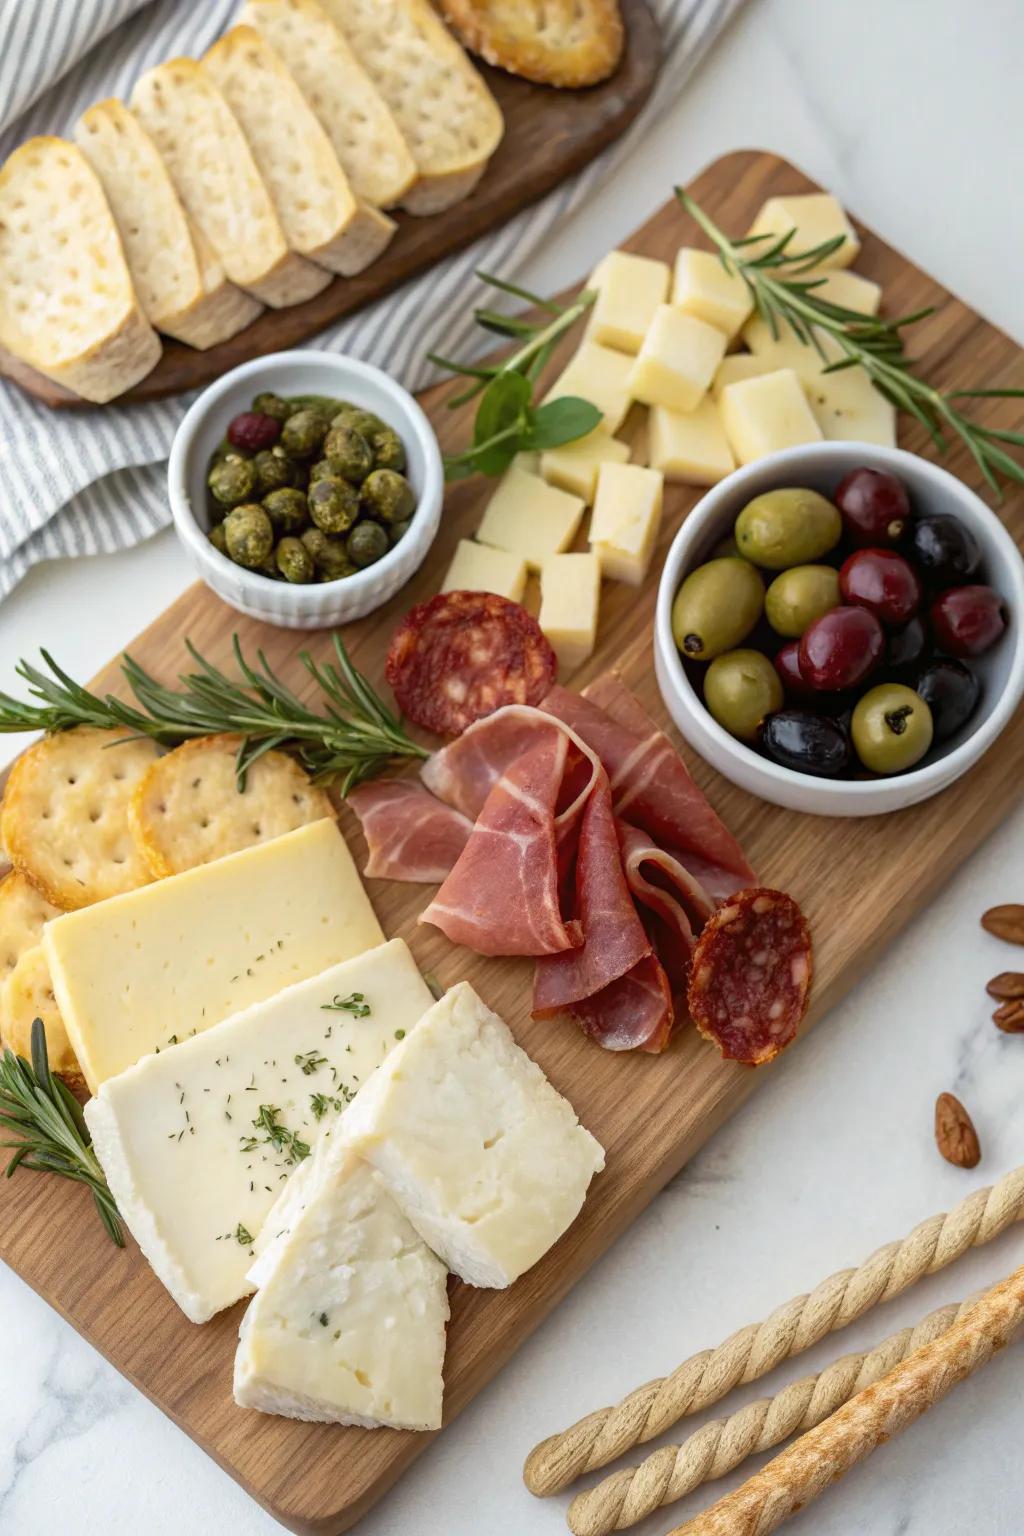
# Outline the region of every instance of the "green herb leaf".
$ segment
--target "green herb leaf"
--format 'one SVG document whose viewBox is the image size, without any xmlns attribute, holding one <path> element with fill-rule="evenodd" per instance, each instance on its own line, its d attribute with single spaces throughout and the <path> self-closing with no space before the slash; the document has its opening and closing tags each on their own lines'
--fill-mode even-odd
<svg viewBox="0 0 1024 1536">
<path fill-rule="evenodd" d="M 330 1003 L 321 1005 L 321 1011 L 346 1011 L 359 1018 L 369 1017 L 371 1013 L 371 1006 L 365 1001 L 365 995 L 361 992 L 353 992 L 345 997 L 337 994 Z"/>
<path fill-rule="evenodd" d="M 534 451 L 559 446 L 586 436 L 598 427 L 603 419 L 602 412 L 590 402 L 578 397 L 566 396 L 541 405 L 531 412 L 529 424 L 522 444 L 525 449 Z"/>
</svg>

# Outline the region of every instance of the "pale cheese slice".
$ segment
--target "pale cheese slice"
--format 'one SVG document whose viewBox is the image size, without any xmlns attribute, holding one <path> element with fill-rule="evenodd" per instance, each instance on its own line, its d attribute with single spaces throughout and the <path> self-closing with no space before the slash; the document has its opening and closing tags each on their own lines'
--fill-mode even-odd
<svg viewBox="0 0 1024 1536">
<path fill-rule="evenodd" d="M 550 484 L 580 497 L 589 505 L 593 501 L 600 464 L 607 461 L 626 462 L 630 459 L 630 447 L 609 434 L 602 424 L 584 437 L 543 451 L 540 457 L 540 471 L 542 478 Z"/>
<path fill-rule="evenodd" d="M 30 139 L 11 154 L 0 170 L 0 346 L 40 374 L 87 400 L 103 404 L 146 377 L 160 358 L 161 347 L 135 292 L 115 220 L 94 171 L 76 146 L 54 136 Z"/>
<path fill-rule="evenodd" d="M 730 339 L 736 335 L 753 310 L 753 299 L 744 279 L 736 273 L 727 271 L 717 254 L 684 246 L 677 252 L 674 270 L 671 303 L 685 313 L 694 316 L 721 331 Z"/>
<path fill-rule="evenodd" d="M 705 322 L 666 303 L 656 309 L 628 378 L 628 387 L 633 398 L 651 406 L 657 405 L 683 412 L 694 410 L 705 394 L 725 354 L 727 339 L 724 333 Z"/>
<path fill-rule="evenodd" d="M 476 536 L 479 541 L 519 556 L 533 569 L 539 569 L 548 556 L 565 551 L 570 547 L 581 523 L 585 508 L 582 498 L 568 493 L 548 484 L 541 478 L 513 463 L 501 479 L 486 508 Z"/>
<path fill-rule="evenodd" d="M 154 328 L 200 350 L 232 337 L 261 313 L 260 303 L 229 282 L 213 252 L 201 260 L 186 214 L 155 144 L 129 109 L 120 100 L 110 99 L 88 108 L 74 128 L 75 139 L 100 181 L 115 218 L 139 301 Z"/>
<path fill-rule="evenodd" d="M 342 1116 L 382 1061 L 427 1010 L 432 999 L 403 940 L 395 940 L 295 984 L 170 1050 L 150 1055 L 102 1085 L 85 1110 L 94 1148 L 123 1219 L 162 1283 L 191 1321 L 201 1323 L 250 1292 L 253 1242 L 286 1182 L 311 1154 L 320 1133 Z"/>
<path fill-rule="evenodd" d="M 528 574 L 526 561 L 519 555 L 482 543 L 461 539 L 442 583 L 441 591 L 477 591 L 494 593 L 515 602 L 522 601 Z"/>
<path fill-rule="evenodd" d="M 610 578 L 638 587 L 646 576 L 659 532 L 663 507 L 663 474 L 657 469 L 630 464 L 606 463 L 601 466 L 589 531 L 590 548 L 599 558 L 603 573 Z"/>
<path fill-rule="evenodd" d="M 241 125 L 258 169 L 269 190 L 286 239 L 293 250 L 337 274 L 351 277 L 369 266 L 390 242 L 397 225 L 377 209 L 358 203 L 325 130 L 280 57 L 259 32 L 248 26 L 236 26 L 210 49 L 201 62 Z"/>
<path fill-rule="evenodd" d="M 537 621 L 556 653 L 560 676 L 563 680 L 592 655 L 596 642 L 602 573 L 599 558 L 593 553 L 563 553 L 550 556 L 541 567 L 541 602 Z"/>
<path fill-rule="evenodd" d="M 860 242 L 841 205 L 830 193 L 815 193 L 770 197 L 761 207 L 749 232 L 749 236 L 782 236 L 793 230 L 795 234 L 786 249 L 789 256 L 797 256 L 837 237 L 842 237 L 842 241 L 833 252 L 815 265 L 813 273 L 844 268 L 852 264 L 860 251 Z M 772 239 L 765 239 L 750 248 L 755 256 L 771 247 Z M 812 274 L 810 269 L 798 273 L 799 280 L 807 280 Z"/>
<path fill-rule="evenodd" d="M 670 270 L 666 262 L 632 253 L 615 250 L 607 254 L 594 270 L 588 285 L 598 291 L 587 327 L 588 338 L 594 342 L 632 354 L 637 353 L 660 305 L 667 300 L 671 278 Z"/>
<path fill-rule="evenodd" d="M 381 942 L 383 936 L 342 835 L 333 821 L 322 820 L 213 862 L 54 919 L 46 925 L 43 936 L 57 1001 L 73 1046 L 91 1090 L 149 1053 L 209 1028 L 236 1011 Z"/>
<path fill-rule="evenodd" d="M 187 212 L 215 250 L 230 280 L 273 308 L 300 303 L 321 291 L 331 279 L 331 274 L 290 250 L 265 182 L 260 175 L 240 125 L 214 84 L 194 60 L 180 57 L 147 71 L 135 84 L 129 105 L 155 142 Z"/>
<path fill-rule="evenodd" d="M 813 296 L 865 315 L 876 315 L 881 307 L 882 290 L 879 284 L 849 270 L 831 271 L 818 282 L 812 290 Z"/>
<path fill-rule="evenodd" d="M 633 401 L 628 382 L 634 361 L 633 355 L 585 339 L 545 396 L 546 401 L 567 397 L 578 397 L 587 400 L 602 412 L 604 430 L 613 435 L 623 423 Z"/>
<path fill-rule="evenodd" d="M 718 405 L 707 395 L 691 413 L 679 413 L 656 405 L 650 412 L 648 432 L 649 460 L 651 467 L 662 472 L 666 479 L 694 485 L 714 485 L 737 467 L 721 421 Z"/>
<path fill-rule="evenodd" d="M 727 386 L 722 391 L 719 403 L 720 418 L 731 448 L 739 464 L 744 465 L 782 449 L 821 440 L 823 434 L 811 410 L 797 374 L 791 368 L 783 368 L 767 374 L 742 380 Z"/>
</svg>

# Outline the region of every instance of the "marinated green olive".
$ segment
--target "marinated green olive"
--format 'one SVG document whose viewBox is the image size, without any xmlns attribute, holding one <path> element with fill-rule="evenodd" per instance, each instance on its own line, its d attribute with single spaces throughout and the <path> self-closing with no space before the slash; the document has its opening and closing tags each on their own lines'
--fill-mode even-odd
<svg viewBox="0 0 1024 1536">
<path fill-rule="evenodd" d="M 306 493 L 296 487 L 284 487 L 269 493 L 263 500 L 263 506 L 277 535 L 288 535 L 297 533 L 308 523 L 309 515 Z"/>
<path fill-rule="evenodd" d="M 328 541 L 328 536 L 320 529 L 314 525 L 304 529 L 299 538 L 316 562 L 320 553 Z"/>
<path fill-rule="evenodd" d="M 349 425 L 331 426 L 323 444 L 323 453 L 335 467 L 335 471 L 354 484 L 362 484 L 373 468 L 373 454 L 368 441 L 359 431 Z"/>
<path fill-rule="evenodd" d="M 391 525 L 388 530 L 390 543 L 393 548 L 408 531 L 411 524 L 411 518 Z"/>
<path fill-rule="evenodd" d="M 225 436 L 218 444 L 211 455 L 210 464 L 212 465 L 224 459 L 248 459 L 252 456 L 243 449 L 236 446 Z"/>
<path fill-rule="evenodd" d="M 739 645 L 754 627 L 761 615 L 764 597 L 764 586 L 760 574 L 748 560 L 723 556 L 699 566 L 685 578 L 676 594 L 672 611 L 672 626 L 675 642 L 685 658 L 706 662 Z"/>
<path fill-rule="evenodd" d="M 704 679 L 704 698 L 710 713 L 730 734 L 744 741 L 754 741 L 767 715 L 782 708 L 784 700 L 783 687 L 775 668 L 763 653 L 750 649 L 737 649 L 720 654 L 711 662 Z"/>
<path fill-rule="evenodd" d="M 838 573 L 828 565 L 798 565 L 782 572 L 770 583 L 765 596 L 765 614 L 769 623 L 778 634 L 788 638 L 799 638 L 812 623 L 841 602 Z"/>
<path fill-rule="evenodd" d="M 382 525 L 370 519 L 365 519 L 356 524 L 349 534 L 346 543 L 348 557 L 357 568 L 369 567 L 387 553 L 389 546 L 387 534 Z"/>
<path fill-rule="evenodd" d="M 294 413 L 294 407 L 274 392 L 268 391 L 259 393 L 253 400 L 251 408 L 253 412 L 270 416 L 283 423 Z"/>
<path fill-rule="evenodd" d="M 328 477 L 342 478 L 338 467 L 326 458 L 321 458 L 311 465 L 309 471 L 309 483 L 313 484 L 317 480 Z"/>
<path fill-rule="evenodd" d="M 345 539 L 325 536 L 325 543 L 315 557 L 315 565 L 320 579 L 325 581 L 343 579 L 355 573 L 357 568 L 349 556 Z"/>
<path fill-rule="evenodd" d="M 219 506 L 229 508 L 241 505 L 252 499 L 257 490 L 257 473 L 251 461 L 232 455 L 215 462 L 209 471 L 207 482 L 212 497 Z"/>
<path fill-rule="evenodd" d="M 262 506 L 255 504 L 243 504 L 229 512 L 223 524 L 227 555 L 235 562 L 249 569 L 259 569 L 269 557 L 274 545 L 274 530 L 269 516 Z"/>
<path fill-rule="evenodd" d="M 327 420 L 319 410 L 304 408 L 289 416 L 282 427 L 280 445 L 289 456 L 304 459 L 311 457 L 320 450 L 328 429 Z"/>
<path fill-rule="evenodd" d="M 280 540 L 274 553 L 277 569 L 286 581 L 293 583 L 306 583 L 314 578 L 314 563 L 313 556 L 299 538 L 285 537 Z"/>
<path fill-rule="evenodd" d="M 404 476 L 393 470 L 384 468 L 374 470 L 366 479 L 362 487 L 362 503 L 368 514 L 386 524 L 409 521 L 416 507 L 415 495 L 409 483 Z"/>
<path fill-rule="evenodd" d="M 208 538 L 211 545 L 223 555 L 227 555 L 227 545 L 225 532 L 223 523 L 218 523 L 211 528 L 208 534 Z"/>
<path fill-rule="evenodd" d="M 838 509 L 818 492 L 805 488 L 792 487 L 773 490 L 757 496 L 743 508 L 736 520 L 735 535 L 740 554 L 758 566 L 777 571 L 819 560 L 837 544 L 842 532 L 842 522 Z"/>
<path fill-rule="evenodd" d="M 251 462 L 256 475 L 256 493 L 261 499 L 271 492 L 283 488 L 294 486 L 296 480 L 295 467 L 281 448 L 276 447 L 259 451 Z"/>
<path fill-rule="evenodd" d="M 373 454 L 375 468 L 392 470 L 402 473 L 406 468 L 406 452 L 400 436 L 393 428 L 386 426 L 371 433 L 368 440 Z"/>
<path fill-rule="evenodd" d="M 352 405 L 346 405 L 332 417 L 330 424 L 332 428 L 343 426 L 356 430 L 368 441 L 374 434 L 387 428 L 387 424 L 374 413 Z"/>
<path fill-rule="evenodd" d="M 929 706 L 909 687 L 896 683 L 885 683 L 872 688 L 861 697 L 853 711 L 851 732 L 854 749 L 864 767 L 875 773 L 889 775 L 905 771 L 921 760 L 930 748 L 933 737 L 933 719 Z"/>
<path fill-rule="evenodd" d="M 336 534 L 347 532 L 355 523 L 359 513 L 359 495 L 356 489 L 346 480 L 339 477 L 330 476 L 319 479 L 310 485 L 307 496 L 309 514 L 314 524 L 325 533 Z"/>
</svg>

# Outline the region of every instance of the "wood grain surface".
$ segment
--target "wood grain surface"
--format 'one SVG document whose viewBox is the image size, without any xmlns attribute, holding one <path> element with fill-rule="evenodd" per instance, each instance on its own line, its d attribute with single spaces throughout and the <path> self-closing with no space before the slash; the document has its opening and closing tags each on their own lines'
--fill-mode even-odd
<svg viewBox="0 0 1024 1536">
<path fill-rule="evenodd" d="M 505 135 L 477 188 L 462 203 L 430 217 L 413 217 L 399 211 L 394 214 L 399 227 L 385 253 L 357 277 L 337 278 L 310 301 L 284 309 L 264 311 L 254 322 L 230 340 L 201 352 L 164 336 L 162 358 L 148 376 L 113 402 L 119 405 L 158 399 L 199 387 L 251 358 L 297 346 L 503 223 L 584 166 L 623 133 L 649 96 L 661 61 L 661 41 L 656 21 L 645 0 L 624 0 L 625 44 L 621 63 L 608 81 L 584 90 L 557 90 L 517 78 L 474 59 L 499 103 L 505 119 Z M 0 374 L 54 409 L 98 408 L 38 374 L 0 349 Z"/>
<path fill-rule="evenodd" d="M 0 1256 L 283 1523 L 296 1532 L 334 1533 L 350 1528 L 430 1442 L 430 1435 L 305 1425 L 238 1409 L 231 1400 L 231 1368 L 241 1304 L 200 1329 L 186 1322 L 131 1243 L 123 1254 L 109 1247 L 83 1192 L 54 1180 L 20 1173 L 1 1193 Z M 546 1259 L 504 1293 L 455 1285 L 446 1368 L 445 1422 L 450 1422 L 661 1188 L 770 1072 L 729 1065 L 687 1028 L 663 1057 L 606 1054 L 565 1022 L 529 1020 L 529 963 L 481 959 L 453 947 L 435 930 L 415 924 L 426 897 L 422 887 L 369 881 L 370 893 L 387 933 L 407 938 L 421 966 L 447 985 L 466 976 L 507 1021 L 608 1151 L 607 1170 L 596 1179 L 581 1217 Z M 867 968 L 884 961 L 884 946 L 997 824 L 1021 795 L 1024 718 L 1020 713 L 980 764 L 948 792 L 911 810 L 877 819 L 831 821 L 772 808 L 727 783 L 687 750 L 687 762 L 767 883 L 788 889 L 801 902 L 816 936 L 816 978 L 809 1026 L 821 1019 Z M 937 313 L 917 327 L 914 351 L 936 382 L 963 386 L 1024 384 L 1021 355 L 1013 343 L 863 228 L 864 249 L 857 268 L 884 285 L 886 306 L 895 313 L 934 303 Z M 300 649 L 322 650 L 328 637 L 269 629 L 242 618 L 196 585 L 130 646 L 136 658 L 168 681 L 185 662 L 183 636 L 214 658 L 226 662 L 233 630 L 301 686 Z M 653 675 L 650 634 L 658 571 L 668 543 L 699 493 L 670 486 L 658 554 L 644 590 L 605 584 L 599 652 L 573 681 L 579 685 L 613 664 L 654 714 L 665 721 Z M 457 538 L 474 530 L 490 487 L 476 479 L 450 489 L 441 532 L 424 568 L 392 604 L 344 632 L 356 661 L 379 683 L 387 640 L 402 611 L 435 591 Z M 743 232 L 765 196 L 809 189 L 803 174 L 766 153 L 742 152 L 718 161 L 691 188 L 706 210 L 730 232 Z M 666 259 L 696 231 L 671 201 L 630 240 L 629 248 Z M 465 440 L 467 411 L 445 412 L 446 384 L 423 398 L 446 447 Z M 503 1497 L 515 1499 L 525 1445 L 508 1445 L 493 1478 Z M 999 510 L 1018 540 L 1024 539 L 1024 493 L 1016 492 Z M 1020 427 L 1019 403 L 982 401 L 980 413 Z M 948 459 L 951 469 L 978 484 L 965 453 Z M 358 859 L 365 847 L 348 811 L 343 822 Z M 929 451 L 914 425 L 900 434 L 907 448 Z M 116 689 L 119 671 L 113 661 L 98 682 Z"/>
</svg>

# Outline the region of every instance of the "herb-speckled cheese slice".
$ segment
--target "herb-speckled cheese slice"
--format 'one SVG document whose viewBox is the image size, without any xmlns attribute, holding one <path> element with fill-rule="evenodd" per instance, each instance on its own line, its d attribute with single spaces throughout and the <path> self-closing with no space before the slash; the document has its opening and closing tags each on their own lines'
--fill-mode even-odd
<svg viewBox="0 0 1024 1536">
<path fill-rule="evenodd" d="M 381 943 L 384 938 L 341 832 L 326 818 L 267 842 L 50 921 L 43 936 L 57 1001 L 73 1046 L 91 1090 L 151 1052 L 210 1028 L 230 1015 L 326 968 Z"/>
<path fill-rule="evenodd" d="M 330 1125 L 429 1006 L 432 998 L 403 940 L 394 940 L 295 985 L 190 1040 L 150 1056 L 103 1085 L 85 1111 L 94 1147 L 122 1216 L 160 1280 L 191 1321 L 202 1323 L 252 1290 L 246 1273 L 253 1259 L 253 1243 L 282 1188 L 311 1151 L 320 1130 Z M 329 1006 L 349 1000 L 355 1010 Z"/>
</svg>

